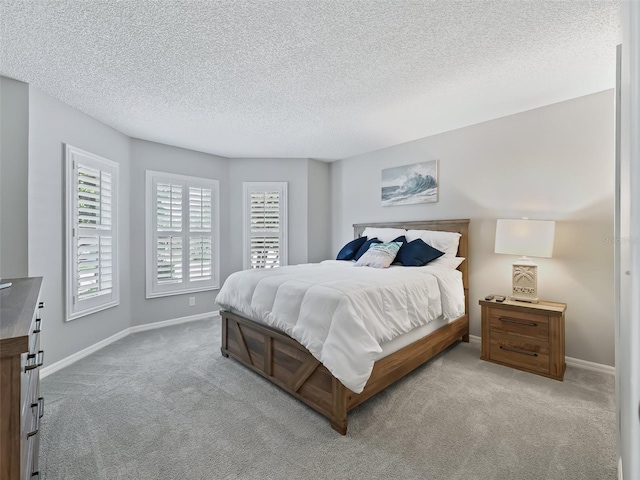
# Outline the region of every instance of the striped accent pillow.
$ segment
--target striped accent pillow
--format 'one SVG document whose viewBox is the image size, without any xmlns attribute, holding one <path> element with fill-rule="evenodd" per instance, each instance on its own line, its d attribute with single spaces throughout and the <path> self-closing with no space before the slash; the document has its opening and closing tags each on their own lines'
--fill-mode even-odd
<svg viewBox="0 0 640 480">
<path fill-rule="evenodd" d="M 358 266 L 368 266 L 376 268 L 388 268 L 394 260 L 402 244 L 401 242 L 387 242 L 389 243 L 372 244 L 366 252 L 360 258 L 355 265 Z"/>
</svg>

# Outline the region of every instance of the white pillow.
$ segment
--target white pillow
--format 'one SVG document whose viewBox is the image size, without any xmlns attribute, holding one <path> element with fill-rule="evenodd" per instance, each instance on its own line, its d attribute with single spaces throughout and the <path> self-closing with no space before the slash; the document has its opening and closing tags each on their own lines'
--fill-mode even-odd
<svg viewBox="0 0 640 480">
<path fill-rule="evenodd" d="M 406 235 L 407 231 L 405 229 L 391 228 L 382 228 L 366 227 L 362 235 L 367 237 L 369 239 L 376 237 L 383 242 L 390 242 L 399 236 Z"/>
<path fill-rule="evenodd" d="M 401 242 L 388 242 L 390 243 L 372 244 L 369 248 L 359 259 L 355 264 L 355 266 L 368 266 L 376 268 L 388 268 L 395 258 L 402 244 Z"/>
<path fill-rule="evenodd" d="M 443 252 L 445 257 L 454 257 L 457 255 L 459 240 L 462 234 L 455 232 L 433 231 L 427 230 L 408 230 L 406 234 L 407 243 L 419 238 L 431 246 Z"/>
<path fill-rule="evenodd" d="M 446 268 L 456 269 L 465 259 L 464 257 L 450 257 L 442 256 L 428 263 L 427 266 L 442 266 Z"/>
</svg>

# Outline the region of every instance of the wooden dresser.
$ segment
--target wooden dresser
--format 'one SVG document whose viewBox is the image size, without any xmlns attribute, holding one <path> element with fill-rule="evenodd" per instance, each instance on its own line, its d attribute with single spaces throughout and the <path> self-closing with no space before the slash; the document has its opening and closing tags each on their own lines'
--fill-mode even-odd
<svg viewBox="0 0 640 480">
<path fill-rule="evenodd" d="M 40 347 L 41 310 L 44 305 L 39 301 L 42 278 L 8 279 L 3 278 L 3 282 L 13 282 L 11 287 L 0 290 L 0 480 L 36 479 L 40 477 L 38 469 L 39 437 L 40 421 L 44 412 L 44 400 L 39 394 L 39 372 L 43 362 L 44 354 Z"/>
<path fill-rule="evenodd" d="M 540 302 L 536 304 L 513 301 L 502 302 L 480 300 L 482 311 L 482 348 L 481 359 L 562 381 L 565 370 L 565 319 L 566 303 Z"/>
</svg>

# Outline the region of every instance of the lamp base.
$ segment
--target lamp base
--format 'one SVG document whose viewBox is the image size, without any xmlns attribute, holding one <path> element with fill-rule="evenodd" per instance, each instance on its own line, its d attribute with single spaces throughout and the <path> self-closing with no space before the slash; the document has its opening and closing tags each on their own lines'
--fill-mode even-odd
<svg viewBox="0 0 640 480">
<path fill-rule="evenodd" d="M 539 303 L 539 298 L 536 297 L 534 298 L 525 297 L 513 296 L 508 297 L 509 301 L 514 301 L 528 303 L 536 304 Z"/>
<path fill-rule="evenodd" d="M 537 265 L 525 257 L 519 259 L 513 263 L 512 292 L 511 300 L 522 302 L 534 303 L 538 303 L 537 286 Z"/>
</svg>

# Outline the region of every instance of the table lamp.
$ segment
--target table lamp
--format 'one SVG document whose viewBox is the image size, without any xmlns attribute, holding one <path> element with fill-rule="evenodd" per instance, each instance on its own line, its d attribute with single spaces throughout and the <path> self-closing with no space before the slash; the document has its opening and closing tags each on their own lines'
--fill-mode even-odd
<svg viewBox="0 0 640 480">
<path fill-rule="evenodd" d="M 512 278 L 513 286 L 511 300 L 533 303 L 538 303 L 537 280 L 537 265 L 527 256 L 548 258 L 552 258 L 555 230 L 555 221 L 549 221 L 519 219 L 498 219 L 496 228 L 495 253 L 522 256 L 513 263 Z"/>
</svg>

